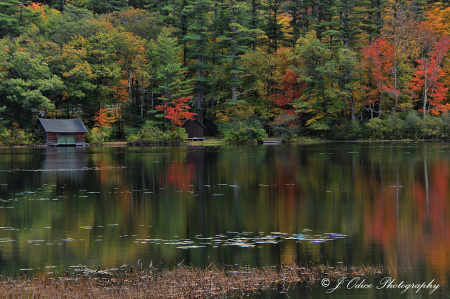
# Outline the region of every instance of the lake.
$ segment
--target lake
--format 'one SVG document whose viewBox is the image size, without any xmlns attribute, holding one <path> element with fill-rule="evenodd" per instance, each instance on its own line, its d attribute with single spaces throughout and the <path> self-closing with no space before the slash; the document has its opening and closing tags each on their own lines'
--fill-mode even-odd
<svg viewBox="0 0 450 299">
<path fill-rule="evenodd" d="M 379 289 L 361 290 L 345 287 L 333 293 L 335 298 L 364 296 L 374 298 L 414 296 L 426 297 L 447 296 L 450 274 L 450 143 L 444 142 L 365 142 L 288 145 L 148 147 L 28 148 L 0 148 L 0 275 L 48 273 L 60 274 L 82 265 L 94 269 L 129 268 L 141 260 L 144 267 L 170 267 L 180 263 L 201 266 L 212 264 L 266 266 L 321 263 L 386 267 L 396 272 L 391 275 L 397 280 L 415 284 L 433 282 L 441 286 L 432 294 L 427 290 L 409 290 L 403 295 L 400 289 Z M 296 288 L 290 291 L 291 297 L 331 297 L 319 283 L 315 288 Z"/>
</svg>

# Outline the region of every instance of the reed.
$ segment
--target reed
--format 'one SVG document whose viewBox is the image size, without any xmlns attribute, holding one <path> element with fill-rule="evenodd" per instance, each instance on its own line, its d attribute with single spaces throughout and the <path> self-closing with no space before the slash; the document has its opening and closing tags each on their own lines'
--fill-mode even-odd
<svg viewBox="0 0 450 299">
<path fill-rule="evenodd" d="M 158 269 L 151 267 L 143 271 L 139 261 L 137 270 L 130 269 L 122 271 L 80 269 L 63 277 L 52 277 L 45 275 L 35 277 L 5 278 L 0 281 L 0 298 L 128 298 L 203 298 L 226 297 L 242 297 L 246 295 L 252 295 L 271 290 L 275 290 L 281 293 L 286 293 L 290 287 L 311 287 L 325 277 L 331 280 L 336 280 L 344 276 L 351 278 L 356 276 L 373 277 L 379 277 L 387 275 L 395 275 L 395 270 L 382 267 L 366 267 L 362 266 L 354 267 L 319 265 L 302 266 L 298 265 L 254 268 L 248 267 L 208 266 L 203 268 L 180 265 L 170 269 Z"/>
</svg>

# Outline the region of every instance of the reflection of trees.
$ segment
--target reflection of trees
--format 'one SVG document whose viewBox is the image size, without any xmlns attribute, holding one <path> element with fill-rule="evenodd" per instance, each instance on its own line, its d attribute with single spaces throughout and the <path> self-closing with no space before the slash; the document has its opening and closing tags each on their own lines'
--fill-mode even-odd
<svg viewBox="0 0 450 299">
<path fill-rule="evenodd" d="M 67 261 L 67 266 L 89 260 L 91 265 L 115 266 L 125 263 L 131 265 L 141 258 L 144 263 L 164 261 L 203 264 L 210 255 L 209 262 L 262 264 L 291 263 L 296 258 L 303 262 L 321 259 L 332 263 L 336 262 L 392 265 L 406 267 L 413 261 L 424 261 L 443 283 L 450 263 L 450 223 L 446 216 L 450 212 L 448 200 L 450 173 L 450 163 L 446 155 L 428 144 L 407 148 L 392 144 L 374 146 L 366 144 L 324 144 L 295 147 L 283 146 L 270 147 L 254 146 L 216 148 L 212 147 L 168 148 L 86 149 L 85 161 L 87 168 L 80 177 L 51 175 L 39 172 L 0 172 L 0 178 L 9 184 L 0 186 L 0 198 L 10 199 L 19 198 L 11 211 L 0 210 L 0 227 L 21 227 L 20 231 L 0 231 L 0 238 L 11 237 L 17 241 L 2 245 L 1 258 L 10 262 L 17 257 L 15 268 L 37 267 L 31 264 L 41 263 L 58 264 L 61 259 Z M 305 243 L 285 242 L 251 251 L 222 247 L 215 249 L 210 246 L 189 251 L 167 245 L 134 243 L 135 239 L 194 239 L 197 234 L 209 237 L 231 231 L 301 233 L 305 228 L 313 229 L 313 234 L 332 232 L 348 234 L 347 239 L 316 245 Z M 40 170 L 43 160 L 40 153 L 27 152 L 21 155 L 6 154 L 0 155 L 1 169 L 31 168 Z M 60 242 L 65 238 L 72 238 L 77 241 L 52 246 L 27 244 L 28 240 L 42 239 L 46 242 Z M 26 200 L 15 194 L 23 191 L 37 191 L 25 196 Z M 42 197 L 57 198 L 64 195 L 57 201 L 36 201 Z M 418 273 L 424 276 L 420 262 Z M 112 227 L 107 224 L 119 224 Z"/>
</svg>

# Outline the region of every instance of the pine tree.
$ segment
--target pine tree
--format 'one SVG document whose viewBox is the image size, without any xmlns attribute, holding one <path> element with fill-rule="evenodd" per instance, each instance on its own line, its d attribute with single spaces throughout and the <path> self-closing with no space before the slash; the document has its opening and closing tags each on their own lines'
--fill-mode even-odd
<svg viewBox="0 0 450 299">
<path fill-rule="evenodd" d="M 277 51 L 284 41 L 285 37 L 284 38 L 283 28 L 282 24 L 280 24 L 278 19 L 279 15 L 282 11 L 282 6 L 283 2 L 280 0 L 270 0 L 266 2 L 264 9 L 266 13 L 266 23 L 264 27 L 265 34 L 267 35 L 268 41 L 268 52 L 269 54 L 273 53 Z"/>
<path fill-rule="evenodd" d="M 361 39 L 362 39 L 363 30 L 374 29 L 371 25 L 371 20 L 365 17 L 368 11 L 366 8 L 371 4 L 366 0 L 338 0 L 336 4 L 336 10 L 337 14 L 335 30 L 337 31 L 335 38 L 339 39 L 345 47 L 356 47 L 355 43 Z"/>
<path fill-rule="evenodd" d="M 298 109 L 296 112 L 303 112 L 311 118 L 305 124 L 315 130 L 325 130 L 329 129 L 328 119 L 335 111 L 341 111 L 342 105 L 336 105 L 335 97 L 335 67 L 331 64 L 333 56 L 330 47 L 322 42 L 314 36 L 314 32 L 310 31 L 305 37 L 300 39 L 295 50 L 299 63 L 297 67 L 293 68 L 296 74 L 300 76 L 300 81 L 306 83 L 306 87 L 303 92 L 301 97 L 294 102 L 294 106 Z"/>
<path fill-rule="evenodd" d="M 22 2 L 18 0 L 4 0 L 0 2 L 0 38 L 7 36 L 13 36 L 18 35 L 20 31 L 19 20 L 19 14 L 22 8 Z"/>
<path fill-rule="evenodd" d="M 188 33 L 184 39 L 187 43 L 188 53 L 188 57 L 196 61 L 190 65 L 190 69 L 194 70 L 196 74 L 196 78 L 193 80 L 196 82 L 197 104 L 198 115 L 197 120 L 203 124 L 203 105 L 205 90 L 207 79 L 205 76 L 205 70 L 208 66 L 207 61 L 208 54 L 207 49 L 210 37 L 209 29 L 210 25 L 207 14 L 212 4 L 211 0 L 188 0 L 188 4 L 185 8 L 185 12 L 188 16 L 189 21 L 188 26 Z"/>
<path fill-rule="evenodd" d="M 326 38 L 328 42 L 332 41 L 336 33 L 333 29 L 334 22 L 333 18 L 335 15 L 336 5 L 335 0 L 312 0 L 311 13 L 311 23 L 312 21 L 311 29 L 315 30 L 317 38 L 322 42 Z"/>
<path fill-rule="evenodd" d="M 226 8 L 230 18 L 229 29 L 224 32 L 224 35 L 220 36 L 223 48 L 226 52 L 222 56 L 222 66 L 227 73 L 231 74 L 231 78 L 230 82 L 231 88 L 231 100 L 236 102 L 238 95 L 238 88 L 242 82 L 239 76 L 244 72 L 244 68 L 239 63 L 242 54 L 249 50 L 255 35 L 264 33 L 260 30 L 256 29 L 249 29 L 245 26 L 248 24 L 249 16 L 245 7 L 244 3 L 240 3 L 235 0 L 230 0 L 227 4 Z"/>
<path fill-rule="evenodd" d="M 156 77 L 158 81 L 158 85 L 157 89 L 161 95 L 159 99 L 171 105 L 173 99 L 187 96 L 192 92 L 192 88 L 190 86 L 191 80 L 186 80 L 186 70 L 178 60 L 179 58 L 178 52 L 180 51 L 180 47 L 177 43 L 177 39 L 172 37 L 171 38 L 172 30 L 165 28 L 161 32 L 155 42 L 150 42 L 149 48 L 151 49 L 151 58 L 156 66 Z M 167 112 L 165 109 L 164 113 L 165 117 Z"/>
</svg>

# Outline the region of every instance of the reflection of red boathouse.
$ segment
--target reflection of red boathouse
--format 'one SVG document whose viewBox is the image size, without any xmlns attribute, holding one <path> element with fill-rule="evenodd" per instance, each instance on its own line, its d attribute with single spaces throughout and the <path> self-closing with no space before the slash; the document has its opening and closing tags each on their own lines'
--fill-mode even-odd
<svg viewBox="0 0 450 299">
<path fill-rule="evenodd" d="M 86 127 L 84 125 L 80 119 L 45 119 L 39 118 L 44 133 L 44 137 L 45 145 L 60 146 L 85 146 L 85 135 L 87 131 Z"/>
</svg>

